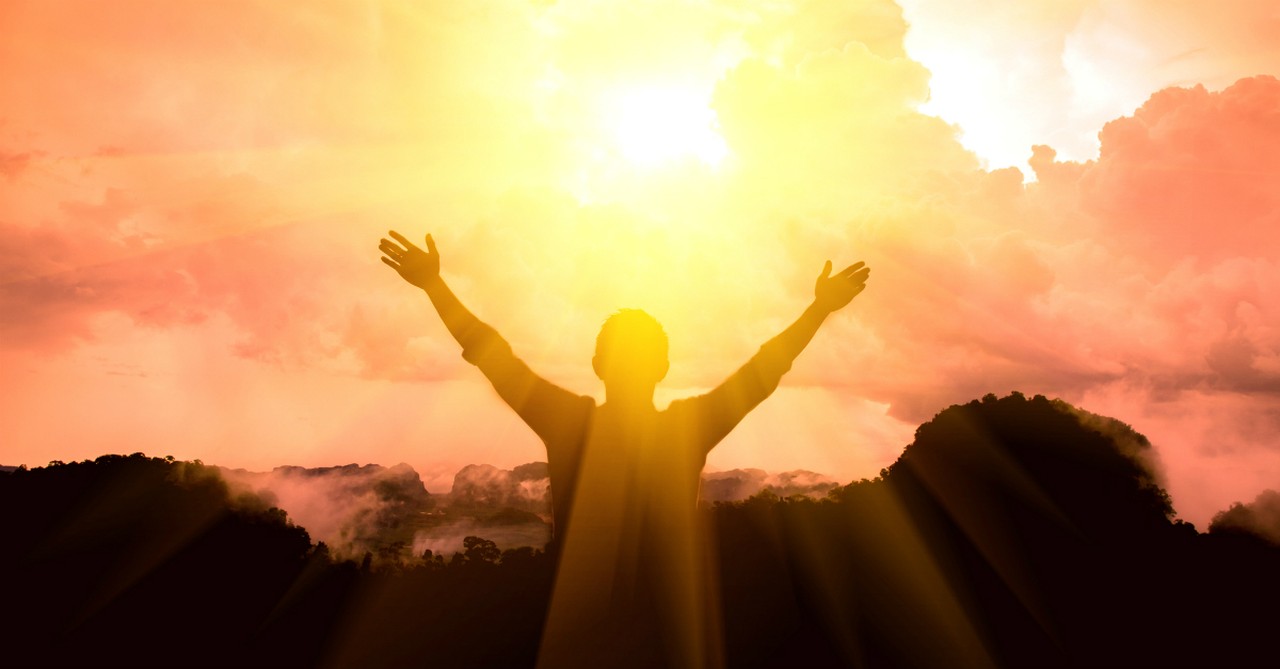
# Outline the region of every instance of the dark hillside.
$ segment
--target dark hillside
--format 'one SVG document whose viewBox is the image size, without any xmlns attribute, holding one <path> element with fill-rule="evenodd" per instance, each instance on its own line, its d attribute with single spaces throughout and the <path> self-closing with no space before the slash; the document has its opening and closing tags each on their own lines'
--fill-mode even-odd
<svg viewBox="0 0 1280 669">
<path fill-rule="evenodd" d="M 763 497 L 716 507 L 731 657 L 736 666 L 785 666 L 799 656 L 806 666 L 1219 666 L 1273 664 L 1272 629 L 1279 629 L 1280 551 L 1253 535 L 1203 535 L 1175 518 L 1148 442 L 1126 425 L 1039 397 L 1030 400 L 1017 393 L 950 407 L 921 427 L 900 458 L 876 479 L 856 482 L 835 490 L 826 503 Z"/>
<path fill-rule="evenodd" d="M 1280 548 L 1272 538 L 1275 493 L 1222 513 L 1208 535 L 1176 520 L 1149 443 L 1126 425 L 1051 400 L 1014 395 L 953 406 L 920 427 L 912 444 L 880 477 L 837 487 L 822 501 L 801 494 L 781 499 L 769 489 L 745 501 L 717 503 L 706 510 L 715 532 L 727 659 L 730 667 L 971 666 L 1275 666 L 1274 632 L 1280 625 Z M 0 627 L 3 665 L 204 666 L 532 667 L 554 570 L 554 557 L 528 547 L 503 551 L 495 542 L 470 535 L 452 557 L 427 553 L 405 560 L 339 560 L 257 495 L 232 495 L 215 467 L 133 455 L 0 473 L 0 519 L 8 535 L 0 559 L 9 623 Z M 526 522 L 529 511 L 511 511 L 511 522 Z"/>
</svg>

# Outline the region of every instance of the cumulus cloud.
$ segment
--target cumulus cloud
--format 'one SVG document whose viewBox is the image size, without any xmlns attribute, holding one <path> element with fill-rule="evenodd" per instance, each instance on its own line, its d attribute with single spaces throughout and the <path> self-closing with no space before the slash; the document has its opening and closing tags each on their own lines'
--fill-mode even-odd
<svg viewBox="0 0 1280 669">
<path fill-rule="evenodd" d="M 1195 0 L 1077 0 L 1061 2 L 988 1 L 979 12 L 942 0 L 902 0 L 903 12 L 910 27 L 906 40 L 907 52 L 933 73 L 931 102 L 925 108 L 964 128 L 964 142 L 997 167 L 1024 165 L 1030 144 L 1051 144 L 1072 160 L 1084 160 L 1098 155 L 1097 130 L 1108 121 L 1132 113 L 1151 93 L 1165 88 L 1199 83 L 1218 90 L 1244 76 L 1274 72 L 1280 50 L 1275 39 L 1280 23 L 1273 4 L 1263 1 L 1228 2 L 1212 13 Z"/>
<path fill-rule="evenodd" d="M 1280 194 L 1274 186 L 1280 157 L 1280 81 L 1269 75 L 1241 79 L 1220 92 L 1211 92 L 1202 87 L 1165 89 L 1153 95 L 1132 115 L 1109 122 L 1099 134 L 1102 146 L 1099 157 L 1081 176 L 1082 208 L 1106 222 L 1108 237 L 1128 250 L 1141 248 L 1145 260 L 1154 261 L 1195 257 L 1209 262 L 1236 257 L 1273 257 L 1279 242 L 1273 233 L 1280 216 Z"/>
<path fill-rule="evenodd" d="M 1280 80 L 1255 76 L 1214 94 L 1202 88 L 1166 90 L 1156 95 L 1133 116 L 1116 120 L 1103 129 L 1101 158 L 1085 164 L 1042 163 L 1041 184 L 1031 192 L 1058 202 L 1067 193 L 1073 212 L 1062 224 L 1074 224 L 1097 236 L 1093 280 L 1081 276 L 1055 291 L 1060 307 L 1071 310 L 1060 319 L 1093 320 L 1080 313 L 1088 302 L 1125 304 L 1129 312 L 1109 328 L 1100 322 L 1090 323 L 1110 335 L 1115 360 L 1176 387 L 1198 378 L 1215 387 L 1264 390 L 1272 383 L 1274 351 L 1280 343 L 1267 323 L 1280 313 L 1267 287 L 1275 278 L 1276 223 L 1280 214 L 1280 194 L 1267 176 L 1280 168 L 1280 127 L 1271 121 L 1280 111 Z"/>
<path fill-rule="evenodd" d="M 1185 388 L 1201 384 L 1224 388 L 1265 388 L 1274 342 L 1266 322 L 1274 306 L 1266 289 L 1275 268 L 1264 250 L 1276 242 L 1270 225 L 1280 208 L 1264 179 L 1277 155 L 1274 124 L 1241 124 L 1223 116 L 1225 108 L 1244 118 L 1264 118 L 1280 109 L 1276 79 L 1259 76 L 1217 93 L 1196 89 L 1158 94 L 1132 118 L 1117 120 L 1105 130 L 1102 158 L 1088 163 L 1056 162 L 1048 149 L 1038 152 L 1039 184 L 1002 189 L 995 174 L 956 178 L 931 197 L 944 203 L 937 212 L 948 221 L 942 240 L 894 244 L 882 277 L 906 290 L 891 301 L 865 305 L 877 329 L 893 331 L 898 350 L 919 353 L 959 347 L 979 358 L 931 357 L 933 385 L 939 389 L 971 379 L 1014 386 L 1047 382 L 1070 392 L 1121 379 Z M 1196 183 L 1198 151 L 1217 151 L 1199 165 L 1212 173 Z M 1214 186 L 1223 173 L 1246 175 L 1238 184 Z M 1168 201 L 1187 191 L 1193 191 L 1172 216 Z M 899 372 L 907 363 L 890 359 Z M 1163 156 L 1179 156 L 1177 166 Z"/>
</svg>

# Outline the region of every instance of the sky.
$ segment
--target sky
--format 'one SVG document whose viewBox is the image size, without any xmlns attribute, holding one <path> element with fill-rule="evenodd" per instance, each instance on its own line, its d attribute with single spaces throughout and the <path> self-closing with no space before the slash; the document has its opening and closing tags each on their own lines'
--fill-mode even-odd
<svg viewBox="0 0 1280 669">
<path fill-rule="evenodd" d="M 828 321 L 777 392 L 709 456 L 708 469 L 814 470 L 845 481 L 874 476 L 910 443 L 915 427 L 948 406 L 995 393 L 1044 394 L 1126 422 L 1154 442 L 1178 514 L 1204 527 L 1213 514 L 1280 482 L 1280 99 L 1280 9 L 1270 2 L 996 0 L 963 12 L 945 0 L 556 2 L 93 2 L 8 0 L 0 8 L 0 465 L 32 465 L 138 451 L 240 468 L 407 462 L 439 493 L 466 463 L 509 467 L 545 458 L 541 445 L 467 364 L 423 296 L 378 261 L 377 242 L 389 229 L 438 242 L 445 280 L 542 375 L 574 391 L 604 398 L 589 363 L 599 323 L 620 307 L 649 310 L 671 336 L 672 371 L 659 389 L 658 404 L 712 388 L 805 309 L 824 260 L 872 266 L 869 289 Z"/>
</svg>

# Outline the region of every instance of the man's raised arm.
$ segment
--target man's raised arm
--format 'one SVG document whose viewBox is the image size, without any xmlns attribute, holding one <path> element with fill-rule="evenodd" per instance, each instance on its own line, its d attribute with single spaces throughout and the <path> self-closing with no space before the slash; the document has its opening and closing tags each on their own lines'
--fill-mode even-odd
<svg viewBox="0 0 1280 669">
<path fill-rule="evenodd" d="M 781 333 L 763 345 L 755 356 L 715 389 L 696 399 L 704 442 L 709 450 L 732 430 L 744 416 L 773 392 L 800 352 L 806 347 L 829 314 L 846 306 L 865 289 L 870 270 L 860 261 L 832 276 L 832 262 L 827 261 L 815 284 L 814 299 L 798 319 Z"/>
<path fill-rule="evenodd" d="M 433 239 L 428 233 L 425 238 L 426 250 L 421 249 L 395 231 L 389 231 L 395 242 L 383 238 L 378 248 L 383 252 L 382 262 L 393 268 L 407 282 L 424 290 L 447 328 L 463 349 L 463 357 L 482 371 L 506 403 L 546 441 L 566 419 L 565 413 L 587 400 L 558 387 L 535 374 L 526 364 L 515 356 L 509 344 L 490 326 L 479 319 L 461 303 L 439 274 L 440 257 Z"/>
</svg>

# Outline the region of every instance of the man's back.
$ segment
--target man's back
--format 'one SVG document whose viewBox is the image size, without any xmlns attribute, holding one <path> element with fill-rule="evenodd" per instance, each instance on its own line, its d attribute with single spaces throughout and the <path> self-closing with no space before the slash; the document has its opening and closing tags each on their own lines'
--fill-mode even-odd
<svg viewBox="0 0 1280 669">
<path fill-rule="evenodd" d="M 670 500 L 673 506 L 693 508 L 696 504 L 700 475 L 707 453 L 734 425 L 712 407 L 710 397 L 704 396 L 674 401 L 667 409 L 659 411 L 652 408 L 625 409 L 607 404 L 597 406 L 590 396 L 575 396 L 557 401 L 553 398 L 530 399 L 544 414 L 542 421 L 551 426 L 543 436 L 548 456 L 556 540 L 560 540 L 568 531 L 573 507 L 582 502 L 580 479 L 604 495 L 633 499 L 638 503 L 652 496 L 655 500 Z"/>
<path fill-rule="evenodd" d="M 699 398 L 675 402 L 665 410 L 627 410 L 607 404 L 590 407 L 573 443 L 547 443 L 560 565 L 543 642 L 541 666 L 670 666 L 715 666 L 715 609 L 709 605 L 712 582 L 708 572 L 709 556 L 696 505 L 700 475 L 709 446 L 704 439 L 715 431 L 703 430 Z"/>
</svg>

